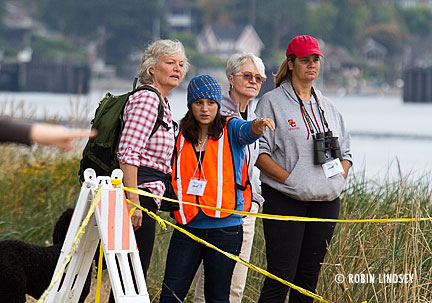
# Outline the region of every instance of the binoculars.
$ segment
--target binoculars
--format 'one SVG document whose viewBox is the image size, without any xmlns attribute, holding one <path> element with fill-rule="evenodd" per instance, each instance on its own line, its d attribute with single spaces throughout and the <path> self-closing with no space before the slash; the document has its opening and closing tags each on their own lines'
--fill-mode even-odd
<svg viewBox="0 0 432 303">
<path fill-rule="evenodd" d="M 314 164 L 323 164 L 330 158 L 334 158 L 334 159 L 338 158 L 342 161 L 342 157 L 339 143 L 338 138 L 333 136 L 332 131 L 328 131 L 324 133 L 317 133 L 313 136 L 314 144 Z"/>
</svg>

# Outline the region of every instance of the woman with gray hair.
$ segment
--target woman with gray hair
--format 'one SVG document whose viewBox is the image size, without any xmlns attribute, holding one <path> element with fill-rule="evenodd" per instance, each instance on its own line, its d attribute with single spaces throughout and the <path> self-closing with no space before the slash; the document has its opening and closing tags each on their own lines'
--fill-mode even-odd
<svg viewBox="0 0 432 303">
<path fill-rule="evenodd" d="M 240 54 L 238 53 L 233 55 L 228 59 L 226 69 L 226 75 L 230 86 L 230 90 L 222 95 L 221 114 L 225 116 L 230 116 L 249 121 L 253 121 L 256 117 L 254 113 L 255 102 L 254 98 L 259 94 L 262 84 L 266 81 L 265 66 L 260 58 L 251 53 L 246 53 Z M 247 267 L 237 263 L 233 273 L 230 290 L 230 302 L 236 302 L 241 303 L 247 276 Z M 244 260 L 249 261 L 254 237 L 255 217 L 248 216 L 243 219 L 243 239 L 240 256 Z M 258 156 L 259 148 L 258 141 L 246 146 L 246 153 L 249 179 L 253 181 L 255 163 Z M 196 277 L 195 303 L 201 302 L 205 302 L 203 290 L 204 288 L 204 277 L 201 266 Z M 252 185 L 252 204 L 249 212 L 257 213 L 264 200 L 262 196 L 257 193 L 254 182 Z"/>
<path fill-rule="evenodd" d="M 143 55 L 140 69 L 138 76 L 140 84 L 153 87 L 157 92 L 149 90 L 140 90 L 130 96 L 125 106 L 123 115 L 124 125 L 119 142 L 117 154 L 120 166 L 124 173 L 123 183 L 126 187 L 139 188 L 160 196 L 172 197 L 173 189 L 171 183 L 171 157 L 173 152 L 175 139 L 173 127 L 172 116 L 167 97 L 171 90 L 178 86 L 188 71 L 189 65 L 182 42 L 167 40 L 157 40 L 148 46 Z M 147 216 L 142 216 L 142 211 L 137 209 L 131 217 L 143 269 L 145 276 L 149 266 L 154 242 L 155 230 L 155 222 Z M 161 208 L 161 200 L 137 195 L 133 193 L 127 193 L 129 200 L 153 212 Z M 158 118 L 158 110 L 161 96 L 164 113 L 163 121 L 159 121 L 161 125 L 153 134 L 152 130 Z"/>
</svg>

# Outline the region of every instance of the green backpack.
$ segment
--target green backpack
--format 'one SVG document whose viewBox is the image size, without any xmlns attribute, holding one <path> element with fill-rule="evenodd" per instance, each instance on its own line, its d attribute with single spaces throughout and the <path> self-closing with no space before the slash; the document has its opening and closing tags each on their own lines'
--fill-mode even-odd
<svg viewBox="0 0 432 303">
<path fill-rule="evenodd" d="M 157 94 L 159 98 L 158 116 L 155 124 L 152 130 L 150 137 L 156 132 L 161 124 L 167 129 L 170 127 L 163 121 L 164 111 L 163 101 L 162 97 L 156 89 L 150 86 L 143 86 L 136 88 L 136 77 L 133 84 L 133 90 L 127 93 L 120 95 L 114 95 L 108 92 L 100 102 L 96 110 L 95 115 L 91 123 L 93 128 L 98 131 L 97 136 L 89 139 L 83 151 L 78 174 L 82 183 L 84 180 L 84 171 L 88 168 L 93 168 L 98 176 L 110 176 L 114 169 L 119 168 L 119 164 L 117 159 L 116 152 L 122 130 L 124 125 L 123 116 L 124 107 L 129 97 L 139 90 L 148 90 Z"/>
</svg>

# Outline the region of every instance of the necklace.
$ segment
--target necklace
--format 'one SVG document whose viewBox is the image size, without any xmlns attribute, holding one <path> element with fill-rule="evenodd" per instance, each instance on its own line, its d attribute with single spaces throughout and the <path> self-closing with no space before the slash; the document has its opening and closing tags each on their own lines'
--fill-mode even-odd
<svg viewBox="0 0 432 303">
<path fill-rule="evenodd" d="M 200 149 L 198 150 L 203 150 L 204 148 L 204 146 L 207 140 L 208 136 L 203 137 L 205 138 L 199 138 L 198 141 L 198 146 L 196 146 Z"/>
<path fill-rule="evenodd" d="M 207 139 L 208 137 L 207 133 L 205 136 L 200 136 L 200 138 L 198 140 L 199 145 L 203 144 Z"/>
</svg>

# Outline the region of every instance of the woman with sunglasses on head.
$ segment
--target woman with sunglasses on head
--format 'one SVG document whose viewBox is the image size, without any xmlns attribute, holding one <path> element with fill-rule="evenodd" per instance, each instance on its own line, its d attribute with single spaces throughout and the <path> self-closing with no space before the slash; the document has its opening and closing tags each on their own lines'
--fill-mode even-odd
<svg viewBox="0 0 432 303">
<path fill-rule="evenodd" d="M 180 122 L 180 132 L 177 138 L 173 162 L 173 185 L 179 200 L 207 206 L 233 210 L 247 211 L 251 202 L 250 187 L 247 182 L 247 167 L 245 163 L 245 145 L 251 144 L 258 139 L 267 127 L 272 131 L 274 127 L 273 120 L 265 118 L 248 121 L 222 116 L 219 110 L 221 101 L 221 87 L 215 79 L 207 75 L 194 77 L 189 83 L 187 95 L 188 112 Z M 206 302 L 229 302 L 229 290 L 235 262 L 215 250 L 197 242 L 181 232 L 174 230 L 169 244 L 164 280 L 160 299 L 161 303 L 183 301 L 186 296 L 200 263 L 203 262 L 205 279 L 204 291 Z M 174 211 L 173 215 L 179 226 L 202 239 L 229 253 L 238 255 L 242 244 L 242 216 L 204 208 L 182 204 L 179 211 Z"/>
<path fill-rule="evenodd" d="M 260 58 L 250 53 L 245 53 L 241 54 L 234 54 L 227 60 L 226 73 L 230 86 L 230 90 L 222 95 L 221 114 L 226 116 L 230 116 L 249 121 L 253 121 L 256 117 L 254 113 L 255 102 L 252 99 L 258 96 L 262 85 L 266 80 L 264 64 Z M 230 297 L 230 303 L 241 303 L 246 281 L 248 268 L 246 266 L 236 263 L 231 282 Z M 251 216 L 247 216 L 243 218 L 243 242 L 241 248 L 240 256 L 244 261 L 249 261 L 254 237 L 255 217 Z M 246 146 L 246 160 L 248 168 L 248 177 L 252 181 L 255 164 L 258 154 L 258 140 L 252 144 Z M 196 275 L 195 303 L 204 303 L 204 276 L 202 270 L 202 265 Z M 257 193 L 255 186 L 252 183 L 252 201 L 250 212 L 257 213 L 264 201 L 263 197 Z"/>
<path fill-rule="evenodd" d="M 273 118 L 277 127 L 276 132 L 266 132 L 260 140 L 260 154 L 256 164 L 261 169 L 262 194 L 266 201 L 262 213 L 278 215 L 338 219 L 340 203 L 339 197 L 352 162 L 350 136 L 345 126 L 342 116 L 329 99 L 313 86 L 314 81 L 318 76 L 323 55 L 315 38 L 304 35 L 295 37 L 289 44 L 286 53 L 286 58 L 282 63 L 275 77 L 275 89 L 265 94 L 257 104 L 256 115 Z M 320 269 L 335 228 L 335 223 L 264 220 L 263 225 L 266 244 L 267 271 L 310 291 L 315 291 Z M 285 302 L 289 287 L 275 280 L 266 277 L 259 301 L 267 303 Z M 291 289 L 288 302 L 312 302 L 313 299 Z"/>
</svg>

